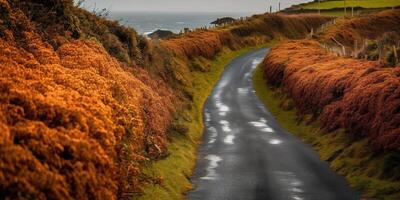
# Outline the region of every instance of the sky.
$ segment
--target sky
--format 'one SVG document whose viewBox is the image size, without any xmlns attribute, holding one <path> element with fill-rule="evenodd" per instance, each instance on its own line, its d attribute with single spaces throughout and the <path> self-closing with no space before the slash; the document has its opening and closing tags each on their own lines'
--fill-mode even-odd
<svg viewBox="0 0 400 200">
<path fill-rule="evenodd" d="M 278 2 L 281 2 L 281 8 L 289 7 L 291 5 L 312 1 L 310 0 L 85 0 L 84 7 L 91 10 L 95 7 L 98 9 L 108 8 L 111 12 L 126 11 L 149 11 L 154 12 L 158 11 L 169 12 L 234 12 L 257 13 L 263 13 L 269 10 L 269 6 L 272 5 L 274 10 L 276 10 L 278 6 Z"/>
</svg>

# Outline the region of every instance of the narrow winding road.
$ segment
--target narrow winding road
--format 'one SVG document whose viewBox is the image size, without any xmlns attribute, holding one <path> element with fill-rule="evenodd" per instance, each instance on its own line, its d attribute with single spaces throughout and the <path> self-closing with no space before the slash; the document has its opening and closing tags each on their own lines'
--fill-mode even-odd
<svg viewBox="0 0 400 200">
<path fill-rule="evenodd" d="M 196 169 L 192 181 L 195 187 L 188 195 L 189 200 L 251 200 L 255 199 L 264 200 L 359 200 L 359 195 L 347 185 L 343 177 L 338 176 L 331 170 L 326 162 L 320 160 L 318 156 L 312 149 L 298 138 L 292 135 L 278 125 L 276 121 L 255 94 L 252 84 L 252 73 L 264 57 L 268 50 L 262 49 L 237 58 L 229 64 L 205 105 L 204 111 L 205 129 L 203 144 L 200 150 Z"/>
</svg>

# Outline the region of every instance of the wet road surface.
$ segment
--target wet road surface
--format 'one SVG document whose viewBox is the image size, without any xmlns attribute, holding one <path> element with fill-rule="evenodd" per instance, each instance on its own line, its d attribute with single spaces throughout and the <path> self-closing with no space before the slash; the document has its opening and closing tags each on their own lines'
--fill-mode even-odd
<svg viewBox="0 0 400 200">
<path fill-rule="evenodd" d="M 188 199 L 193 200 L 318 200 L 338 200 L 359 199 L 358 194 L 349 187 L 343 177 L 338 176 L 329 168 L 328 163 L 321 161 L 316 153 L 308 146 L 279 126 L 275 120 L 255 94 L 252 84 L 252 73 L 264 57 L 268 50 L 261 49 L 239 57 L 226 67 L 226 70 L 207 101 L 204 108 L 205 133 L 196 168 L 192 180 L 195 188 L 188 193 Z"/>
</svg>

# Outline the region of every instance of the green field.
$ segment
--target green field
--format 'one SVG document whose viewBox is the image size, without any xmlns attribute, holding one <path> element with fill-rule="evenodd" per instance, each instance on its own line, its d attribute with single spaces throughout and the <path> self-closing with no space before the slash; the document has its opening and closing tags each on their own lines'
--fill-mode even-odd
<svg viewBox="0 0 400 200">
<path fill-rule="evenodd" d="M 400 6 L 400 0 L 353 0 L 351 1 L 346 1 L 346 7 L 352 8 L 350 7 L 374 8 L 380 8 L 393 7 Z M 304 4 L 303 7 L 305 9 L 327 9 L 325 10 L 337 8 L 342 8 L 345 6 L 344 1 L 324 1 L 320 3 L 316 2 L 315 2 Z"/>
</svg>

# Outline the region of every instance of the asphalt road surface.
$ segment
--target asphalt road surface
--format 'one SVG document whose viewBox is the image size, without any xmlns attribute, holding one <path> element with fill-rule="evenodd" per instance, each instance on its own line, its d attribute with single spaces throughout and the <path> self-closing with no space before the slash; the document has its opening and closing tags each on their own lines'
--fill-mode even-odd
<svg viewBox="0 0 400 200">
<path fill-rule="evenodd" d="M 292 200 L 338 200 L 359 199 L 358 194 L 349 187 L 344 178 L 335 174 L 329 167 L 327 162 L 321 161 L 311 147 L 305 144 L 298 138 L 292 135 L 278 125 L 276 121 L 255 94 L 252 84 L 252 73 L 267 53 L 268 49 L 261 49 L 239 57 L 226 67 L 225 71 L 206 103 L 204 109 L 205 132 L 203 141 L 192 182 L 196 187 L 187 194 L 189 200 Z"/>
</svg>

